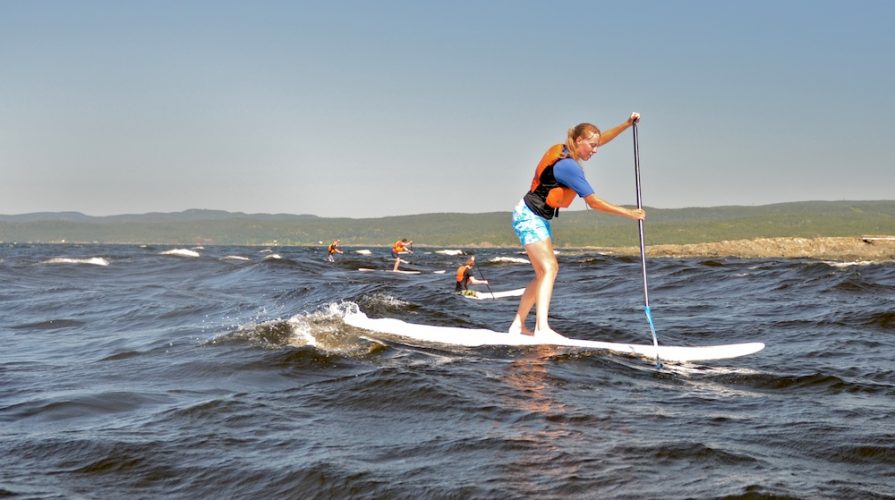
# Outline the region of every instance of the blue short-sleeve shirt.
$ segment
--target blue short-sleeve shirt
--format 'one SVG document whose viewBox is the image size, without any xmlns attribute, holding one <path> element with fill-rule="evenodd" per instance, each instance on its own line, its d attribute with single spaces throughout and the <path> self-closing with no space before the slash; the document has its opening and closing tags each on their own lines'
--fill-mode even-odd
<svg viewBox="0 0 895 500">
<path fill-rule="evenodd" d="M 583 170 L 576 160 L 570 158 L 559 160 L 553 167 L 553 173 L 556 180 L 561 184 L 575 190 L 578 195 L 583 198 L 589 196 L 595 192 L 585 177 Z"/>
</svg>

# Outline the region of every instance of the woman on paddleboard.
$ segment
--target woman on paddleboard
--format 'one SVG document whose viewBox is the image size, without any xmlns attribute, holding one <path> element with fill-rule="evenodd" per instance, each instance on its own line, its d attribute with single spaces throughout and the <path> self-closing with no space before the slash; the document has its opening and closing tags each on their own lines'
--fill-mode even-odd
<svg viewBox="0 0 895 500">
<path fill-rule="evenodd" d="M 514 230 L 524 247 L 535 272 L 535 278 L 528 284 L 508 332 L 543 336 L 556 335 L 548 325 L 549 308 L 558 267 L 553 247 L 550 220 L 559 213 L 559 209 L 568 207 L 577 195 L 583 198 L 589 208 L 638 220 L 645 218 L 645 211 L 641 209 L 631 209 L 612 204 L 596 196 L 593 189 L 586 179 L 580 163 L 589 160 L 597 151 L 598 147 L 606 144 L 640 119 L 640 115 L 635 112 L 623 123 L 605 132 L 591 123 L 582 123 L 568 130 L 566 144 L 557 144 L 547 150 L 537 167 L 530 189 L 515 207 L 512 218 Z M 537 305 L 535 327 L 533 332 L 526 327 L 526 318 L 535 304 Z"/>
</svg>

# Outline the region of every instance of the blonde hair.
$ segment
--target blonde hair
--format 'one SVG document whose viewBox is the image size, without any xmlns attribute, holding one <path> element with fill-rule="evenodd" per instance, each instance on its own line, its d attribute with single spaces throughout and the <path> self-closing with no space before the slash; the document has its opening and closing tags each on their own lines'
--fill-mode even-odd
<svg viewBox="0 0 895 500">
<path fill-rule="evenodd" d="M 601 131 L 596 125 L 589 123 L 581 123 L 572 128 L 568 129 L 567 140 L 566 144 L 573 159 L 579 161 L 575 145 L 575 141 L 581 138 L 591 139 L 595 136 L 601 136 Z"/>
</svg>

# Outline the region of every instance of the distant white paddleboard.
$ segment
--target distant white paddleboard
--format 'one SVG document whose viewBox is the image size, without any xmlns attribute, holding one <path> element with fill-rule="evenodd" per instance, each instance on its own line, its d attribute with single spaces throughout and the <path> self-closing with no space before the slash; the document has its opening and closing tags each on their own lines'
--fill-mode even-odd
<svg viewBox="0 0 895 500">
<path fill-rule="evenodd" d="M 479 291 L 475 291 L 475 295 L 469 295 L 463 294 L 464 297 L 476 300 L 483 300 L 496 299 L 508 297 L 518 297 L 523 295 L 525 291 L 525 288 L 495 292 Z"/>
<path fill-rule="evenodd" d="M 358 268 L 358 271 L 371 272 L 387 272 L 391 273 L 412 274 L 421 274 L 421 271 L 401 270 L 394 271 L 390 269 L 380 269 L 362 268 Z"/>
<path fill-rule="evenodd" d="M 651 345 L 641 345 L 582 340 L 569 338 L 558 335 L 550 338 L 498 332 L 485 329 L 473 329 L 412 324 L 400 320 L 388 318 L 369 319 L 363 312 L 348 313 L 344 318 L 345 323 L 354 327 L 428 343 L 456 345 L 470 347 L 503 345 L 512 346 L 535 345 L 552 345 L 611 351 L 617 353 L 641 356 L 652 360 L 656 359 L 656 348 Z M 687 347 L 679 346 L 658 346 L 658 353 L 661 360 L 678 361 L 703 361 L 733 358 L 758 352 L 765 347 L 763 343 L 744 343 L 738 344 Z"/>
</svg>

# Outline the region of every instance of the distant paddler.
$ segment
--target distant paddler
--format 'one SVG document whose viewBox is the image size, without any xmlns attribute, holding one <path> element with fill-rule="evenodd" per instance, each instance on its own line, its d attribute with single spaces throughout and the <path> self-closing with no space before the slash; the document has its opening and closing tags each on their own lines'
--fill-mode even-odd
<svg viewBox="0 0 895 500">
<path fill-rule="evenodd" d="M 327 261 L 330 262 L 335 262 L 334 254 L 344 254 L 340 247 L 340 240 L 336 239 L 328 246 L 328 250 Z"/>
<path fill-rule="evenodd" d="M 406 238 L 402 238 L 402 239 L 395 242 L 391 250 L 392 257 L 396 258 L 395 259 L 395 263 L 393 269 L 394 272 L 397 272 L 400 264 L 402 260 L 401 260 L 400 256 L 406 254 L 413 254 L 413 248 L 412 250 L 413 241 Z"/>
<path fill-rule="evenodd" d="M 488 285 L 488 280 L 480 280 L 474 277 L 472 272 L 475 265 L 475 256 L 473 255 L 468 258 L 466 262 L 457 269 L 456 278 L 455 292 L 461 295 L 475 295 L 475 291 L 468 288 L 469 284 L 476 285 Z"/>
</svg>

